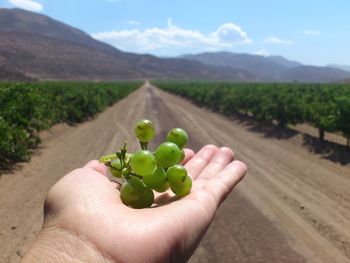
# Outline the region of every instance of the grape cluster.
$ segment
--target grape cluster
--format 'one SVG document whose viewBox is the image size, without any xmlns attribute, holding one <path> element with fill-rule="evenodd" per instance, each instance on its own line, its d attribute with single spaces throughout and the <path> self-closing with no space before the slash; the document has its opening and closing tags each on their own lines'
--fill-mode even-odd
<svg viewBox="0 0 350 263">
<path fill-rule="evenodd" d="M 166 191 L 170 188 L 175 195 L 182 197 L 186 195 L 190 192 L 192 185 L 191 177 L 188 176 L 186 168 L 180 164 L 184 160 L 185 154 L 183 149 L 188 140 L 188 135 L 182 128 L 174 128 L 167 134 L 166 141 L 158 146 L 154 152 L 148 150 L 148 143 L 155 137 L 155 130 L 151 121 L 144 119 L 137 122 L 135 129 L 136 136 L 142 149 L 132 154 L 127 152 L 126 142 L 122 149 L 114 154 L 107 155 L 100 158 L 100 162 L 108 166 L 111 173 L 114 177 L 119 178 L 123 181 L 120 191 L 120 195 L 121 199 L 125 205 L 135 208 L 144 208 L 152 206 L 154 199 L 154 194 L 153 190 L 161 193 Z"/>
</svg>

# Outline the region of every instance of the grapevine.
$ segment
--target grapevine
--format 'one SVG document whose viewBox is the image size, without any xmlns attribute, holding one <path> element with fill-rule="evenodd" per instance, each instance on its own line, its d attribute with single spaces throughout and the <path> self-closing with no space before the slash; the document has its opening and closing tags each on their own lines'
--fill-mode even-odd
<svg viewBox="0 0 350 263">
<path fill-rule="evenodd" d="M 175 128 L 169 131 L 165 142 L 159 145 L 154 152 L 148 150 L 148 145 L 155 135 L 155 130 L 152 122 L 148 120 L 144 119 L 137 122 L 134 131 L 140 145 L 141 150 L 129 154 L 126 141 L 123 147 L 118 152 L 101 157 L 99 161 L 109 167 L 110 174 L 122 181 L 120 192 L 121 199 L 124 204 L 133 208 L 144 208 L 151 207 L 154 202 L 154 191 L 162 193 L 170 189 L 176 196 L 181 197 L 185 196 L 190 193 L 192 186 L 192 181 L 185 168 L 181 163 L 185 157 L 184 147 L 188 141 L 188 135 L 182 128 Z"/>
</svg>

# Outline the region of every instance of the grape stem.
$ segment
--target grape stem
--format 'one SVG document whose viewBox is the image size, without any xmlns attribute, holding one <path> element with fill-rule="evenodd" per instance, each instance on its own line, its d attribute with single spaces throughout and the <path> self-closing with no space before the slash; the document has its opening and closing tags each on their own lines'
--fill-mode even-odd
<svg viewBox="0 0 350 263">
<path fill-rule="evenodd" d="M 127 151 L 127 141 L 125 141 L 123 146 L 119 154 L 117 152 L 117 155 L 121 163 L 121 165 L 122 169 L 126 167 L 125 160 L 126 155 Z"/>
<path fill-rule="evenodd" d="M 117 153 L 112 153 L 114 154 L 111 154 L 100 157 L 99 162 L 102 163 L 106 164 L 107 162 L 111 162 L 113 160 L 118 159 Z"/>
<path fill-rule="evenodd" d="M 148 142 L 143 142 L 139 141 L 140 145 L 142 150 L 147 150 L 148 146 Z"/>
<path fill-rule="evenodd" d="M 136 177 L 140 179 L 142 179 L 142 176 L 140 176 L 134 173 L 129 173 L 129 175 Z"/>
</svg>

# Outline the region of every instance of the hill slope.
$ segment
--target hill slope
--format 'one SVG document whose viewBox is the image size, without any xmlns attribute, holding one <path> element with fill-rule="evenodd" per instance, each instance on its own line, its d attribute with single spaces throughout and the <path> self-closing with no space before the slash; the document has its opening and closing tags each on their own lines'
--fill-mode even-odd
<svg viewBox="0 0 350 263">
<path fill-rule="evenodd" d="M 162 59 L 149 55 L 140 55 L 123 52 L 113 47 L 94 39 L 82 31 L 43 15 L 18 9 L 0 9 L 0 67 L 8 71 L 14 71 L 30 77 L 41 79 L 116 80 L 114 79 L 167 78 L 196 79 L 219 79 L 244 81 L 260 79 L 252 73 L 244 70 L 206 65 L 198 62 L 178 59 Z"/>
<path fill-rule="evenodd" d="M 344 65 L 332 64 L 328 64 L 327 67 L 337 68 L 342 70 L 350 72 L 350 65 Z"/>
<path fill-rule="evenodd" d="M 121 78 L 142 77 L 140 73 L 118 56 L 109 54 L 87 46 L 54 39 L 44 36 L 26 33 L 21 33 L 0 31 L 0 55 L 3 59 L 3 68 L 9 70 L 15 69 L 25 75 L 40 79 L 104 79 L 104 80 Z"/>
<path fill-rule="evenodd" d="M 11 80 L 21 80 L 28 78 L 66 80 L 106 80 L 156 78 L 220 80 L 249 81 L 274 81 L 281 82 L 285 81 L 316 82 L 332 82 L 350 78 L 350 72 L 328 67 L 305 66 L 295 61 L 291 61 L 279 56 L 264 57 L 256 55 L 236 54 L 227 52 L 207 53 L 185 56 L 178 58 L 160 58 L 150 55 L 142 55 L 123 52 L 105 43 L 96 40 L 86 33 L 82 31 L 44 15 L 18 9 L 8 9 L 0 8 L 0 70 L 13 73 Z M 0 74 L 0 80 L 6 80 L 4 74 Z"/>
<path fill-rule="evenodd" d="M 4 31 L 33 34 L 46 36 L 55 39 L 84 45 L 103 51 L 118 52 L 118 50 L 104 43 L 95 40 L 88 34 L 80 30 L 41 14 L 36 13 L 15 8 L 16 9 L 0 9 L 0 29 Z"/>
<path fill-rule="evenodd" d="M 288 82 L 292 81 L 309 82 L 333 82 L 350 77 L 350 73 L 339 69 L 328 67 L 305 66 L 295 61 L 291 61 L 279 56 L 263 57 L 263 56 L 244 54 L 238 54 L 227 52 L 215 52 L 213 53 L 203 53 L 195 55 L 186 55 L 181 57 L 183 58 L 204 63 L 208 65 L 223 66 L 247 70 L 258 76 L 262 79 L 269 81 L 275 81 Z"/>
<path fill-rule="evenodd" d="M 0 82 L 3 81 L 7 82 L 8 81 L 33 81 L 34 79 L 27 77 L 22 74 L 21 73 L 8 71 L 0 68 Z"/>
</svg>

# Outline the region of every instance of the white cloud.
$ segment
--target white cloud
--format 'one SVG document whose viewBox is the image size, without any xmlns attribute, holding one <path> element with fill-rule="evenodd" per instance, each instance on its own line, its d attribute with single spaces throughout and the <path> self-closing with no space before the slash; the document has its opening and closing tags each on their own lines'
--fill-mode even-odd
<svg viewBox="0 0 350 263">
<path fill-rule="evenodd" d="M 121 49 L 138 52 L 146 52 L 153 51 L 157 53 L 164 52 L 164 49 L 176 49 L 187 50 L 191 49 L 202 50 L 210 50 L 226 48 L 231 48 L 236 45 L 241 44 L 248 44 L 253 43 L 246 33 L 237 25 L 233 23 L 227 23 L 220 26 L 213 32 L 206 34 L 203 33 L 198 30 L 185 29 L 178 26 L 174 25 L 171 18 L 169 18 L 167 27 L 163 28 L 159 28 L 155 27 L 146 29 L 142 31 L 138 30 L 126 30 L 103 32 L 92 34 L 93 37 L 99 40 L 108 42 L 113 45 Z"/>
<path fill-rule="evenodd" d="M 301 31 L 302 34 L 307 35 L 314 36 L 319 35 L 322 33 L 318 30 L 305 30 Z"/>
<path fill-rule="evenodd" d="M 43 9 L 43 5 L 41 3 L 31 0 L 9 0 L 10 3 L 15 6 L 20 8 L 32 11 L 42 11 Z"/>
<path fill-rule="evenodd" d="M 220 41 L 220 42 L 233 43 L 239 43 L 237 42 L 244 43 L 252 43 L 252 42 L 249 38 L 246 32 L 243 31 L 239 26 L 232 23 L 228 23 L 221 25 L 216 31 L 211 34 L 212 37 Z"/>
<path fill-rule="evenodd" d="M 294 42 L 289 40 L 285 40 L 277 37 L 270 37 L 266 39 L 262 42 L 265 44 L 279 44 L 294 45 Z"/>
<path fill-rule="evenodd" d="M 260 50 L 256 52 L 255 51 L 255 55 L 265 56 L 264 57 L 270 56 L 270 54 L 267 50 L 263 49 L 261 50 Z"/>
<path fill-rule="evenodd" d="M 133 20 L 128 20 L 123 22 L 126 24 L 133 25 L 137 25 L 141 24 L 137 21 Z"/>
</svg>

